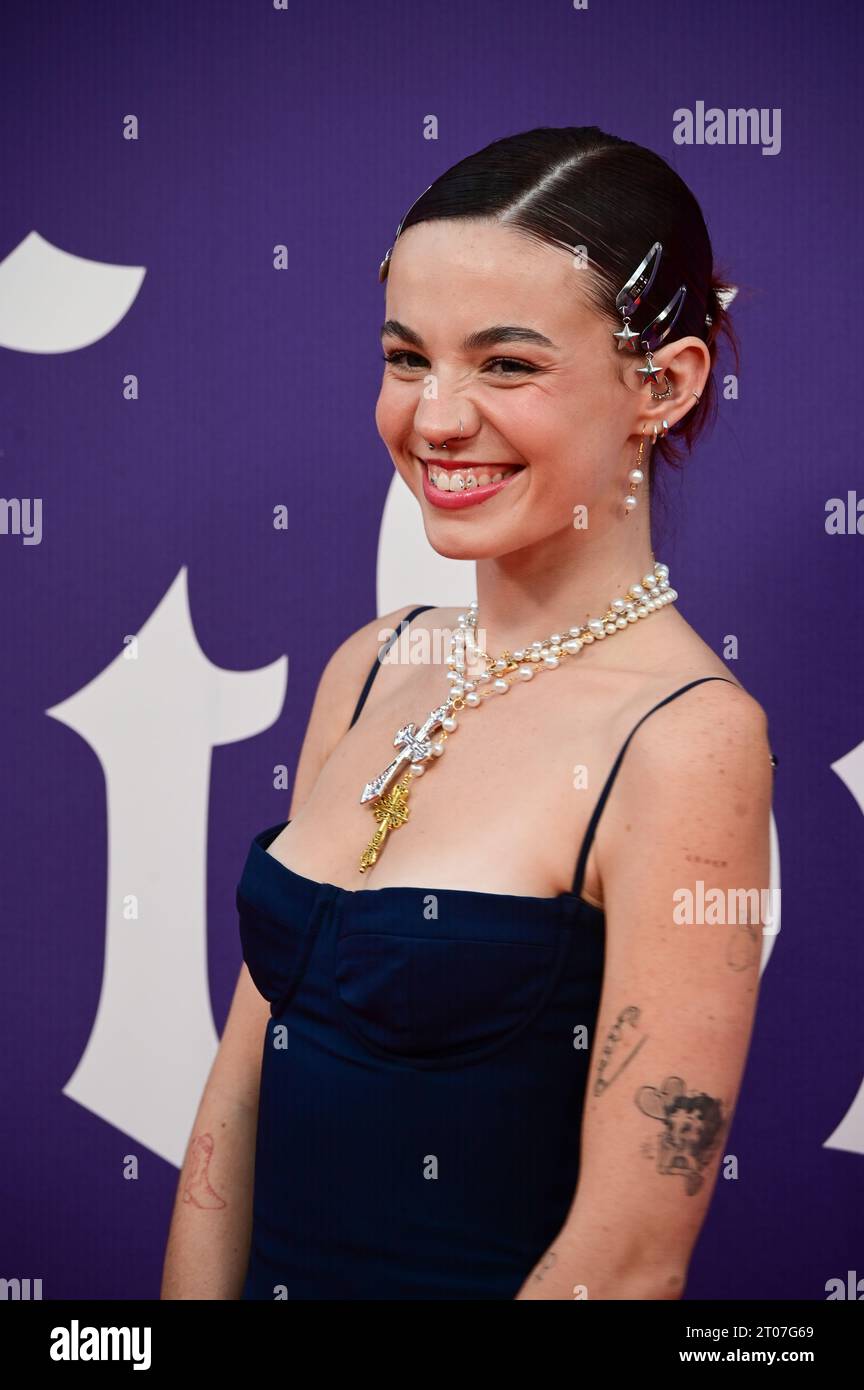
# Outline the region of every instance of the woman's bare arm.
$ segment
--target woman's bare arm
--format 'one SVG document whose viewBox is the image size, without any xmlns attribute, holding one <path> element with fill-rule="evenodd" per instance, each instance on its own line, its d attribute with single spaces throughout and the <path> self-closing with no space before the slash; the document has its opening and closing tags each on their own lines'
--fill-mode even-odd
<svg viewBox="0 0 864 1390">
<path fill-rule="evenodd" d="M 705 1217 L 723 1159 L 753 1027 L 763 936 L 753 893 L 749 918 L 734 890 L 757 890 L 759 905 L 769 884 L 772 775 L 764 710 L 745 692 L 713 683 L 683 695 L 647 720 L 629 746 L 612 799 L 598 863 L 605 897 L 606 967 L 583 1116 L 580 1176 L 571 1210 L 560 1234 L 519 1291 L 518 1299 L 678 1299 L 683 1293 L 691 1254 Z M 698 908 L 713 888 L 725 922 Z M 692 893 L 695 912 L 687 913 L 687 892 Z"/>
<path fill-rule="evenodd" d="M 269 1007 L 254 987 L 244 963 L 240 971 L 225 1028 L 196 1116 L 178 1183 L 166 1251 L 161 1292 L 161 1299 L 238 1299 L 247 1263 L 251 1226 L 251 1204 L 260 1059 Z"/>
<path fill-rule="evenodd" d="M 270 1005 L 255 988 L 244 962 L 240 969 L 226 1025 L 193 1125 L 177 1187 L 164 1264 L 161 1299 L 236 1300 L 242 1291 L 251 1238 L 254 1159 L 262 1047 Z M 410 609 L 402 608 L 372 621 L 351 635 L 332 655 L 320 678 L 296 771 L 289 820 L 306 801 L 329 755 L 346 730 L 376 650 L 379 630 L 396 624 Z"/>
</svg>

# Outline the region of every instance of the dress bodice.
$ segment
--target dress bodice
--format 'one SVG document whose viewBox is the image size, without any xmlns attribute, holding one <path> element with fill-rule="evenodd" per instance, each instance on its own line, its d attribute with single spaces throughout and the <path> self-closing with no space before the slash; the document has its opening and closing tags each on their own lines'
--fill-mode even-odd
<svg viewBox="0 0 864 1390">
<path fill-rule="evenodd" d="M 244 1298 L 341 1299 L 512 1298 L 565 1219 L 577 1179 L 582 1105 L 603 973 L 604 913 L 571 892 L 550 898 L 400 886 L 355 891 L 305 878 L 266 852 L 285 821 L 254 837 L 236 892 L 243 956 L 256 987 L 271 1004 L 264 1045 L 256 1154 L 253 1242 Z"/>
</svg>

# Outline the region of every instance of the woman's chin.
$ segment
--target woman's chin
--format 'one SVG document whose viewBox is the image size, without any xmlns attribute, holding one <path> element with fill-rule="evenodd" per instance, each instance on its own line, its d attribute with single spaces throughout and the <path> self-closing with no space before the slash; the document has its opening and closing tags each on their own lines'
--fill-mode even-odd
<svg viewBox="0 0 864 1390">
<path fill-rule="evenodd" d="M 490 536 L 482 539 L 478 536 L 459 538 L 447 533 L 451 529 L 445 524 L 439 524 L 437 517 L 430 521 L 424 518 L 426 538 L 431 548 L 443 558 L 454 560 L 475 561 L 498 556 L 512 548 L 503 536 L 497 538 Z"/>
</svg>

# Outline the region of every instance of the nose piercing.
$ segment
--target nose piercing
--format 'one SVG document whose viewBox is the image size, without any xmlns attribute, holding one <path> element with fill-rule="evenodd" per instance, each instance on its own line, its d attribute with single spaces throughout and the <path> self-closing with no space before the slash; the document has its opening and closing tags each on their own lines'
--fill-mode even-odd
<svg viewBox="0 0 864 1390">
<path fill-rule="evenodd" d="M 458 420 L 459 432 L 461 436 L 463 428 L 461 417 Z M 427 441 L 427 445 L 430 450 L 434 450 L 436 447 L 434 444 Z M 448 446 L 446 442 L 439 446 L 443 449 L 447 449 Z"/>
</svg>

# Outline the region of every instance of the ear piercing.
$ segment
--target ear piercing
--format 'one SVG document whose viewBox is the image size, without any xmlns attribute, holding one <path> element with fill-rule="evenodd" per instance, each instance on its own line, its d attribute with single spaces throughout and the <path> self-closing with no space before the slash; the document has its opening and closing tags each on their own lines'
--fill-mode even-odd
<svg viewBox="0 0 864 1390">
<path fill-rule="evenodd" d="M 683 308 L 687 293 L 686 287 L 682 284 L 664 309 L 639 333 L 631 329 L 629 321 L 652 287 L 658 270 L 663 249 L 661 242 L 655 242 L 645 257 L 616 296 L 616 307 L 622 315 L 623 327 L 612 335 L 616 340 L 618 350 L 625 349 L 632 352 L 643 351 L 646 357 L 646 366 L 636 369 L 642 380 L 651 384 L 651 395 L 654 400 L 668 399 L 672 394 L 671 383 L 667 377 L 664 392 L 654 391 L 654 385 L 663 369 L 656 366 L 652 355 L 668 337 Z M 641 466 L 644 447 L 644 437 L 640 442 L 637 464 L 629 473 L 630 490 L 624 499 L 625 516 L 637 506 L 636 491 L 645 477 Z M 653 424 L 653 445 L 669 432 L 669 421 L 663 418 L 662 425 Z M 710 327 L 713 320 L 709 313 L 705 318 L 705 324 Z M 698 393 L 692 392 L 697 402 L 701 399 Z"/>
<path fill-rule="evenodd" d="M 625 517 L 637 506 L 638 500 L 636 493 L 644 478 L 644 473 L 641 467 L 645 443 L 644 436 L 646 425 L 643 424 L 637 461 L 637 465 L 629 471 L 629 490 L 624 499 Z"/>
</svg>

